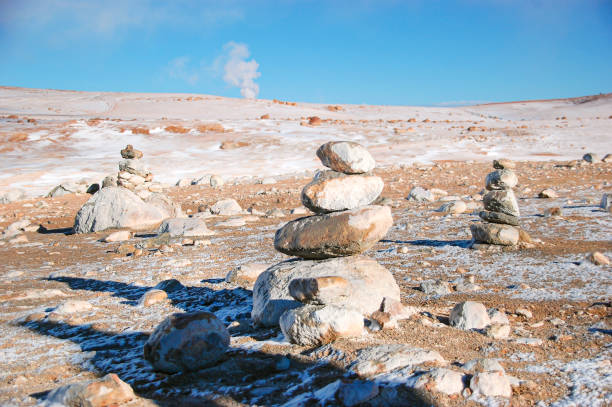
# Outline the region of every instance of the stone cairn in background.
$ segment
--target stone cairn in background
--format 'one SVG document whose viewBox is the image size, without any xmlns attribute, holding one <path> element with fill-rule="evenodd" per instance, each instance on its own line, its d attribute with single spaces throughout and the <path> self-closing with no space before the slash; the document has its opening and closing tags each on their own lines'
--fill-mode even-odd
<svg viewBox="0 0 612 407">
<path fill-rule="evenodd" d="M 148 196 L 150 192 L 161 192 L 161 186 L 153 182 L 153 175 L 142 160 L 143 154 L 141 151 L 134 149 L 132 145 L 127 145 L 126 148 L 121 150 L 121 155 L 123 159 L 119 163 L 119 170 L 116 181 L 110 176 L 104 179 L 102 187 L 117 185 L 128 189 L 134 192 L 142 198 Z"/>
<path fill-rule="evenodd" d="M 514 246 L 518 244 L 521 236 L 521 231 L 518 227 L 520 214 L 518 203 L 513 189 L 518 183 L 517 177 L 513 171 L 515 164 L 512 160 L 501 159 L 492 161 L 495 170 L 486 176 L 486 187 L 488 191 L 483 198 L 484 209 L 479 215 L 485 222 L 475 223 L 470 226 L 473 239 L 473 247 L 478 249 L 481 244 L 491 245 Z"/>
<path fill-rule="evenodd" d="M 266 326 L 279 325 L 289 342 L 305 346 L 319 346 L 341 337 L 360 336 L 364 328 L 364 317 L 383 319 L 387 322 L 404 317 L 399 288 L 391 273 L 372 259 L 361 254 L 383 238 L 392 224 L 391 209 L 386 206 L 371 205 L 381 193 L 384 185 L 382 179 L 372 174 L 375 163 L 368 151 L 357 143 L 342 141 L 326 143 L 318 149 L 317 155 L 329 170 L 320 171 L 302 191 L 302 203 L 316 214 L 290 221 L 276 232 L 274 245 L 276 250 L 288 255 L 300 257 L 276 264 L 259 275 L 254 286 L 252 318 L 255 324 Z"/>
</svg>

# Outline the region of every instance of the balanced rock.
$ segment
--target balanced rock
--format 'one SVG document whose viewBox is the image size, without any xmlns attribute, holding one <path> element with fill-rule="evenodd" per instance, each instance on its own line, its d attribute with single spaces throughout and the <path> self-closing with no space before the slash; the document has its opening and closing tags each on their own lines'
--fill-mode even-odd
<svg viewBox="0 0 612 407">
<path fill-rule="evenodd" d="M 289 288 L 292 280 L 325 277 L 337 277 L 348 281 L 347 291 L 349 295 L 332 298 L 321 295 L 317 296 L 317 302 L 329 301 L 328 305 L 334 305 L 354 309 L 365 315 L 377 311 L 380 307 L 384 297 L 389 297 L 390 300 L 400 301 L 400 290 L 392 274 L 373 259 L 363 256 L 350 256 L 318 261 L 294 259 L 276 264 L 259 275 L 253 289 L 253 302 L 252 319 L 257 324 L 267 326 L 277 325 L 281 314 L 287 310 L 299 307 L 301 303 L 292 298 Z"/>
<path fill-rule="evenodd" d="M 503 169 L 494 171 L 488 174 L 485 180 L 486 185 L 486 189 L 491 190 L 500 190 L 511 189 L 515 187 L 518 183 L 518 179 L 514 172 L 510 170 Z"/>
<path fill-rule="evenodd" d="M 153 365 L 155 370 L 170 373 L 175 373 L 181 371 L 195 371 L 210 366 L 222 358 L 230 342 L 230 336 L 224 324 L 211 313 L 203 312 L 174 314 L 165 319 L 153 332 L 144 346 L 144 358 Z"/>
<path fill-rule="evenodd" d="M 496 169 L 507 169 L 512 170 L 516 168 L 516 163 L 509 159 L 500 158 L 502 159 L 493 160 L 493 167 Z"/>
<path fill-rule="evenodd" d="M 136 398 L 136 397 L 130 385 L 124 382 L 115 373 L 111 373 L 101 378 L 93 381 L 82 383 L 76 383 L 60 387 L 51 391 L 46 397 L 41 406 L 97 407 L 119 406 L 124 404 Z"/>
<path fill-rule="evenodd" d="M 142 158 L 143 154 L 141 151 L 137 150 L 134 149 L 133 146 L 128 144 L 125 149 L 121 149 L 121 156 L 126 159 L 138 159 Z"/>
<path fill-rule="evenodd" d="M 493 223 L 504 224 L 518 226 L 519 224 L 519 218 L 511 215 L 499 212 L 485 211 L 481 211 L 479 214 L 480 218 L 488 222 Z"/>
<path fill-rule="evenodd" d="M 325 213 L 350 209 L 354 209 L 358 207 L 368 205 L 375 201 L 383 190 L 384 184 L 381 178 L 370 174 L 358 175 L 348 175 L 334 171 L 320 171 L 315 177 L 312 182 L 305 186 L 302 192 L 301 198 L 303 205 L 316 213 Z"/>
<path fill-rule="evenodd" d="M 473 237 L 476 242 L 489 243 L 487 244 L 512 246 L 517 244 L 519 240 L 519 230 L 513 226 L 493 223 L 474 223 L 469 226 Z"/>
<path fill-rule="evenodd" d="M 485 210 L 493 212 L 498 212 L 517 217 L 521 216 L 516 196 L 512 190 L 493 190 L 484 195 L 483 202 Z"/>
<path fill-rule="evenodd" d="M 281 316 L 279 322 L 281 330 L 287 339 L 292 343 L 304 346 L 319 346 L 333 341 L 341 337 L 353 337 L 362 335 L 364 324 L 364 320 L 361 313 L 348 307 L 341 307 L 333 305 L 306 305 L 301 307 L 287 310 Z"/>
<path fill-rule="evenodd" d="M 201 218 L 171 218 L 163 221 L 158 230 L 158 234 L 168 233 L 173 237 L 183 236 L 185 237 L 208 236 L 215 234 L 215 232 L 208 229 L 206 224 Z"/>
<path fill-rule="evenodd" d="M 471 301 L 466 301 L 456 305 L 451 311 L 449 319 L 451 326 L 464 330 L 477 329 L 483 329 L 490 324 L 490 318 L 484 305 L 480 303 Z"/>
<path fill-rule="evenodd" d="M 337 142 L 329 142 L 324 144 L 318 149 L 316 153 L 323 165 L 335 171 L 350 174 L 356 174 L 370 172 L 375 166 L 375 161 L 367 150 L 361 145 L 357 143 L 348 141 L 341 141 Z"/>
<path fill-rule="evenodd" d="M 85 233 L 96 232 L 114 228 L 127 228 L 135 230 L 141 230 L 150 228 L 159 224 L 166 218 L 176 216 L 177 209 L 166 197 L 160 197 L 155 194 L 145 201 L 127 189 L 119 187 L 109 187 L 102 189 L 88 200 L 78 212 L 75 219 L 74 228 L 75 233 Z"/>
<path fill-rule="evenodd" d="M 120 172 L 125 172 L 145 178 L 150 174 L 149 170 L 146 166 L 143 161 L 139 160 L 131 159 L 126 159 L 119 162 L 119 168 Z"/>
<path fill-rule="evenodd" d="M 276 250 L 288 255 L 297 256 L 308 259 L 321 259 L 358 254 L 367 250 L 383 238 L 393 223 L 390 207 L 371 205 L 347 211 L 307 217 L 302 218 L 289 222 L 276 232 L 274 244 Z"/>
<path fill-rule="evenodd" d="M 296 300 L 303 303 L 320 305 L 332 303 L 340 297 L 345 297 L 349 295 L 350 286 L 348 281 L 344 278 L 336 276 L 321 276 L 323 277 L 305 278 L 298 278 L 291 281 L 289 285 L 289 294 Z"/>
</svg>

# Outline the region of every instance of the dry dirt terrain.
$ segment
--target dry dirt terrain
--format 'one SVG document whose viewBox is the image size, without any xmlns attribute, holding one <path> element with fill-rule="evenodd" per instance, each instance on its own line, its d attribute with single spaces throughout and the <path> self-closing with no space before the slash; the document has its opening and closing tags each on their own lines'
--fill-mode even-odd
<svg viewBox="0 0 612 407">
<path fill-rule="evenodd" d="M 608 98 L 477 106 L 458 109 L 293 105 L 270 101 L 247 101 L 195 96 L 66 93 L 5 88 L 0 93 L 0 158 L 0 186 L 25 188 L 26 198 L 0 205 L 0 231 L 25 218 L 32 226 L 16 238 L 0 240 L 0 406 L 37 405 L 54 388 L 115 373 L 140 396 L 130 405 L 338 405 L 333 383 L 358 379 L 349 368 L 360 350 L 378 344 L 405 344 L 438 352 L 459 372 L 463 363 L 476 358 L 497 359 L 512 378 L 512 398 L 474 397 L 468 392 L 449 396 L 433 391 L 412 389 L 400 371 L 363 379 L 378 383 L 379 395 L 363 405 L 386 405 L 391 397 L 405 405 L 467 406 L 603 406 L 612 404 L 612 266 L 595 264 L 586 258 L 595 250 L 612 259 L 612 214 L 599 206 L 603 194 L 612 192 L 612 162 L 589 163 L 580 159 L 589 150 L 602 156 L 612 151 L 612 104 Z M 366 330 L 360 338 L 343 338 L 313 350 L 288 343 L 278 328 L 258 328 L 251 325 L 252 289 L 224 281 L 227 272 L 247 263 L 274 264 L 290 258 L 274 250 L 274 232 L 286 222 L 301 216 L 290 211 L 301 206 L 300 192 L 321 165 L 316 161 L 315 148 L 326 140 L 356 140 L 367 146 L 379 165 L 373 172 L 386 182 L 382 195 L 391 207 L 394 223 L 386 237 L 365 253 L 391 271 L 401 289 L 401 301 L 420 310 L 394 329 Z M 163 191 L 188 214 L 194 214 L 225 198 L 234 198 L 246 212 L 240 215 L 207 217 L 207 226 L 216 232 L 195 245 L 183 245 L 181 237 L 148 245 L 141 256 L 121 254 L 120 244 L 101 241 L 109 232 L 71 234 L 76 212 L 91 196 L 81 192 L 55 197 L 39 197 L 57 184 L 86 177 L 98 180 L 116 170 L 120 149 L 129 143 L 145 152 L 154 174 L 167 184 Z M 153 329 L 170 313 L 210 311 L 226 324 L 231 334 L 230 349 L 217 365 L 192 373 L 165 374 L 154 371 L 143 355 L 143 346 Z M 491 160 L 503 156 L 517 160 L 518 194 L 522 227 L 534 241 L 527 247 L 487 251 L 470 249 L 470 224 L 477 221 L 485 175 L 492 171 Z M 449 326 L 449 313 L 455 304 L 470 299 L 507 313 L 512 331 L 508 339 L 494 339 L 478 331 L 465 331 Z M 444 191 L 463 200 L 474 208 L 457 215 L 435 211 L 444 203 L 443 193 L 435 202 L 419 203 L 405 199 L 414 186 Z M 172 186 L 179 178 L 221 173 L 224 185 Z M 425 294 L 420 288 L 423 281 L 448 281 L 449 294 Z M 141 304 L 141 296 L 154 287 L 165 290 L 169 299 L 150 305 Z M 81 300 L 90 304 L 72 312 L 58 312 L 58 307 L 70 300 Z M 155 240 L 144 231 L 129 240 L 132 245 Z M 538 198 L 539 191 L 552 187 L 557 198 Z M 215 109 L 201 110 L 184 106 L 205 101 Z M 232 226 L 224 220 L 244 218 L 243 226 Z M 139 109 L 138 99 L 146 98 L 147 109 Z M 197 130 L 198 124 L 221 125 Z M 551 208 L 558 208 L 558 215 L 548 216 Z"/>
</svg>

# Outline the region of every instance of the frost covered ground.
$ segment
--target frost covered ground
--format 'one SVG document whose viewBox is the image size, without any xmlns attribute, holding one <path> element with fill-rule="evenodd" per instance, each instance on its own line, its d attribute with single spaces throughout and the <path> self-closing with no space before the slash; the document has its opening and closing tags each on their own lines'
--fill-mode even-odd
<svg viewBox="0 0 612 407">
<path fill-rule="evenodd" d="M 159 143 L 167 134 L 149 136 L 118 133 L 102 144 L 95 137 L 116 125 L 110 120 L 91 126 L 86 123 L 90 116 L 135 115 L 141 120 L 159 121 L 173 112 L 158 106 L 152 96 L 142 96 L 151 110 L 136 108 L 138 95 L 123 95 L 130 103 L 122 105 L 117 94 L 81 97 L 49 92 L 49 99 L 34 103 L 41 94 L 33 91 L 33 96 L 21 95 L 23 106 L 5 112 L 22 117 L 51 107 L 66 110 L 36 117 L 39 123 L 79 116 L 74 126 L 91 133 L 88 141 L 42 146 L 10 144 L 1 154 L 4 185 L 39 185 L 27 190 L 34 196 L 65 177 L 90 167 L 95 174 L 115 171 L 119 148 L 130 141 L 155 163 L 156 152 L 175 152 L 177 160 L 166 173 L 160 163 L 154 173 L 169 180 L 227 169 L 242 177 L 217 188 L 201 185 L 168 188 L 167 193 L 190 214 L 223 198 L 235 198 L 243 208 L 253 208 L 264 213 L 276 208 L 284 211 L 280 217 L 260 216 L 240 227 L 215 227 L 224 217 L 208 218 L 207 225 L 216 232 L 204 246 L 183 246 L 175 239 L 171 252 L 154 249 L 139 258 L 114 253 L 119 244 L 99 241 L 107 234 L 67 235 L 76 212 L 89 196 L 76 194 L 53 198 L 32 198 L 0 206 L 0 229 L 23 217 L 45 227 L 44 233 L 26 232 L 28 242 L 0 244 L 0 405 L 36 405 L 51 389 L 115 372 L 143 398 L 160 405 L 338 405 L 337 392 L 344 382 L 357 379 L 376 383 L 380 392 L 371 405 L 386 405 L 392 400 L 424 405 L 604 406 L 612 403 L 611 331 L 612 266 L 597 266 L 585 260 L 590 252 L 599 251 L 612 258 L 612 217 L 598 206 L 602 193 L 612 191 L 612 163 L 566 166 L 566 159 L 581 159 L 583 144 L 600 153 L 610 146 L 610 122 L 602 100 L 581 104 L 550 102 L 530 106 L 500 105 L 452 110 L 467 127 L 470 115 L 500 116 L 505 111 L 514 128 L 521 130 L 523 116 L 531 133 L 537 116 L 560 127 L 554 142 L 566 149 L 559 151 L 541 135 L 523 137 L 519 146 L 494 131 L 477 136 L 446 122 L 405 134 L 422 134 L 430 141 L 395 141 L 382 137 L 381 126 L 406 127 L 431 126 L 421 120 L 452 109 L 347 106 L 340 113 L 309 105 L 288 106 L 266 101 L 247 102 L 206 97 L 201 101 L 179 102 L 219 104 L 214 111 L 202 110 L 202 121 L 219 121 L 234 132 L 202 135 L 214 148 L 190 149 L 188 141 L 201 136 L 176 136 L 176 142 Z M 227 272 L 245 263 L 275 263 L 288 258 L 272 249 L 275 229 L 296 216 L 288 212 L 300 205 L 299 193 L 319 164 L 312 159 L 318 143 L 347 134 L 366 143 L 382 167 L 374 171 L 386 181 L 383 196 L 390 198 L 395 223 L 385 238 L 366 253 L 391 271 L 400 285 L 403 302 L 421 310 L 394 330 L 368 331 L 358 339 L 341 339 L 320 348 L 308 349 L 289 344 L 277 328 L 261 329 L 250 326 L 251 290 L 223 281 Z M 484 399 L 468 394 L 452 397 L 412 389 L 419 370 L 406 368 L 365 379 L 358 379 L 349 368 L 361 349 L 382 344 L 403 344 L 438 351 L 455 368 L 476 357 L 496 358 L 514 379 L 512 399 Z M 520 183 L 516 190 L 521 210 L 521 226 L 538 242 L 531 248 L 491 252 L 468 249 L 469 225 L 479 219 L 473 211 L 451 216 L 435 211 L 444 202 L 416 203 L 404 199 L 413 186 L 441 189 L 477 207 L 485 175 L 491 171 L 490 158 L 499 153 L 520 160 L 516 170 Z M 151 331 L 170 313 L 209 310 L 227 324 L 232 336 L 230 350 L 220 364 L 195 373 L 168 375 L 155 372 L 143 358 L 142 347 Z M 448 327 L 449 311 L 457 302 L 475 300 L 508 313 L 512 329 L 509 340 L 494 340 L 478 332 L 467 332 Z M 354 125 L 354 134 L 341 125 L 301 126 L 302 118 L 318 113 L 322 118 L 358 114 L 360 108 L 369 123 Z M 468 280 L 480 287 L 474 291 L 457 290 L 445 295 L 425 295 L 418 287 L 426 280 L 442 280 L 454 285 Z M 170 301 L 147 307 L 140 304 L 141 295 L 155 287 L 165 290 Z M 69 300 L 86 300 L 92 308 L 63 315 L 55 310 Z M 249 140 L 253 145 L 218 151 L 221 140 Z M 453 144 L 462 137 L 484 152 L 494 144 L 504 147 L 490 155 L 475 153 L 469 145 Z M 255 145 L 259 133 L 284 140 L 277 146 Z M 22 119 L 4 118 L 0 131 L 10 134 Z M 284 119 L 277 131 L 259 115 L 267 113 Z M 553 199 L 536 198 L 543 188 L 554 188 L 560 197 Z M 19 181 L 18 158 L 31 164 L 23 172 L 29 175 Z M 259 184 L 260 179 L 272 173 L 283 174 L 270 184 Z M 545 210 L 560 207 L 561 217 L 544 217 Z M 540 161 L 549 156 L 532 153 L 555 153 L 554 161 Z M 3 101 L 17 90 L 2 89 Z M 150 238 L 144 233 L 133 239 L 134 244 Z M 34 178 L 34 172 L 50 174 L 49 178 Z M 452 135 L 448 140 L 438 137 L 441 130 Z M 404 123 L 378 123 L 394 118 Z M 243 131 L 250 126 L 258 127 L 251 133 Z M 530 310 L 530 319 L 518 310 Z M 464 159 L 479 156 L 475 163 Z"/>
</svg>

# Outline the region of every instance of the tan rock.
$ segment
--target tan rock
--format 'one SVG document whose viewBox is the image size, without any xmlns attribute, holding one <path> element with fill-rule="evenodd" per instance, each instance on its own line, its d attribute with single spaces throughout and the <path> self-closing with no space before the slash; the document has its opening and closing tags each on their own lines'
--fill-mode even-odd
<svg viewBox="0 0 612 407">
<path fill-rule="evenodd" d="M 111 242 L 119 242 L 131 239 L 133 233 L 127 230 L 123 230 L 121 231 L 114 232 L 105 237 L 103 241 L 108 243 Z"/>
<path fill-rule="evenodd" d="M 126 403 L 136 398 L 132 389 L 128 384 L 124 382 L 114 373 L 110 373 L 100 379 L 86 383 L 78 383 L 72 384 L 55 389 L 48 394 L 45 400 L 48 405 L 74 406 L 85 407 L 103 407 L 118 406 Z"/>
<path fill-rule="evenodd" d="M 349 294 L 350 286 L 349 282 L 345 278 L 337 276 L 320 276 L 322 277 L 300 278 L 292 280 L 289 285 L 289 294 L 296 300 L 303 303 L 324 305 L 332 302 L 338 298 Z"/>
<path fill-rule="evenodd" d="M 606 265 L 610 265 L 610 259 L 602 253 L 600 252 L 595 251 L 595 252 L 590 253 L 588 257 L 587 257 L 590 262 L 596 265 L 601 265 L 599 266 Z"/>
<path fill-rule="evenodd" d="M 471 233 L 476 242 L 482 242 L 495 245 L 504 245 L 511 246 L 516 245 L 519 241 L 519 230 L 515 227 L 508 225 L 488 223 L 475 223 L 470 226 Z"/>
<path fill-rule="evenodd" d="M 270 267 L 270 264 L 256 263 L 248 263 L 240 266 L 232 270 L 226 275 L 225 280 L 226 282 L 236 284 L 242 286 L 246 288 L 252 288 L 259 275 L 263 272 Z"/>
<path fill-rule="evenodd" d="M 160 303 L 165 303 L 168 299 L 167 293 L 165 291 L 157 289 L 153 289 L 146 292 L 141 298 L 139 302 L 141 306 L 148 307 Z"/>
<path fill-rule="evenodd" d="M 321 259 L 358 254 L 367 250 L 383 238 L 392 224 L 391 209 L 385 206 L 367 206 L 362 208 L 341 212 L 302 218 L 289 222 L 276 232 L 274 245 L 276 250 L 289 255 L 302 257 L 308 259 Z"/>
</svg>

